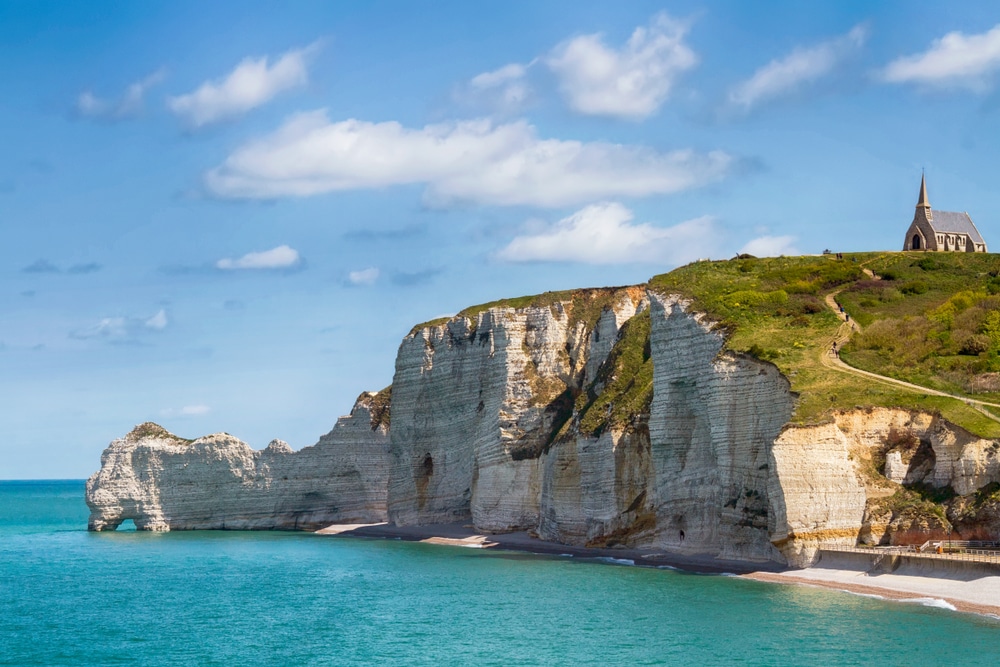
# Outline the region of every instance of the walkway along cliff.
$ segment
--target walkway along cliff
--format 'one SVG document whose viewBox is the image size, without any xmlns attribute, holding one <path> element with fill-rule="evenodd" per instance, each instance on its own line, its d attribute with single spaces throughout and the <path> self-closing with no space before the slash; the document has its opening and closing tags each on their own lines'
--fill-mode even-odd
<svg viewBox="0 0 1000 667">
<path fill-rule="evenodd" d="M 91 530 L 112 530 L 129 518 L 142 530 L 213 529 L 314 529 L 333 523 L 392 521 L 400 526 L 463 521 L 484 532 L 533 531 L 541 538 L 573 545 L 650 548 L 681 554 L 713 554 L 721 558 L 806 566 L 822 544 L 889 543 L 939 533 L 947 520 L 939 511 L 897 507 L 887 501 L 903 481 L 950 489 L 964 497 L 1000 481 L 999 444 L 973 436 L 933 414 L 900 408 L 836 409 L 818 424 L 791 424 L 797 397 L 775 364 L 725 349 L 727 332 L 678 295 L 642 286 L 541 295 L 525 305 L 501 303 L 414 328 L 400 345 L 391 389 L 361 395 L 351 412 L 315 445 L 296 452 L 278 440 L 259 452 L 226 433 L 185 441 L 152 424 L 143 424 L 108 447 L 87 486 Z M 947 527 L 973 536 L 1000 526 L 1000 512 L 990 512 Z"/>
</svg>

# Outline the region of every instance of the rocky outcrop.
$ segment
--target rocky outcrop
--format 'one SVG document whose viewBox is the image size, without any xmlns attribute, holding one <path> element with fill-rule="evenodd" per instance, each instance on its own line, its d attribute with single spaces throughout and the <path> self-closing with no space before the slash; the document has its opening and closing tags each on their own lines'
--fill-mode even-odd
<svg viewBox="0 0 1000 667">
<path fill-rule="evenodd" d="M 360 396 L 350 415 L 340 418 L 332 430 L 311 447 L 295 452 L 285 443 L 275 439 L 263 450 L 255 451 L 238 439 L 225 433 L 206 436 L 192 441 L 184 440 L 151 423 L 141 424 L 123 438 L 113 441 L 102 455 L 102 467 L 87 482 L 86 499 L 91 511 L 88 527 L 92 530 L 115 530 L 125 519 L 132 519 L 138 529 L 156 531 L 198 529 L 297 529 L 321 527 L 336 522 L 375 522 L 385 520 L 388 459 L 388 426 L 385 395 L 367 393 Z"/>
<path fill-rule="evenodd" d="M 677 296 L 631 287 L 553 294 L 473 309 L 445 322 L 416 327 L 400 345 L 391 394 L 368 394 L 314 446 L 295 453 L 277 440 L 259 453 L 225 433 L 186 442 L 152 425 L 143 425 L 105 450 L 101 470 L 87 482 L 92 530 L 112 529 L 129 517 L 142 529 L 243 528 L 308 528 L 330 523 L 388 521 L 408 525 L 461 521 L 486 532 L 535 531 L 541 538 L 575 545 L 636 547 L 741 560 L 809 565 L 822 545 L 913 542 L 955 532 L 974 540 L 999 522 L 1000 443 L 976 438 L 933 415 L 886 407 L 834 412 L 825 424 L 790 424 L 796 400 L 785 377 L 770 363 L 726 350 L 726 333 Z"/>
<path fill-rule="evenodd" d="M 930 539 L 983 539 L 971 524 L 963 530 L 946 519 L 947 505 L 930 499 L 956 495 L 962 508 L 970 506 L 966 496 L 1000 480 L 997 457 L 1000 443 L 977 438 L 933 414 L 893 408 L 869 408 L 834 413 L 829 423 L 812 426 L 787 426 L 772 447 L 774 475 L 771 494 L 774 541 L 790 564 L 807 565 L 813 561 L 817 548 L 825 544 L 918 544 Z"/>
<path fill-rule="evenodd" d="M 535 528 L 538 524 L 540 493 L 543 481 L 544 457 L 559 431 L 571 415 L 575 399 L 585 387 L 593 383 L 598 369 L 614 344 L 620 326 L 646 304 L 644 291 L 637 288 L 579 291 L 574 298 L 524 308 L 492 307 L 469 317 L 457 317 L 444 324 L 415 329 L 403 342 L 397 356 L 392 409 L 391 460 L 388 505 L 389 519 L 402 525 L 471 519 L 479 529 L 496 532 Z"/>
</svg>

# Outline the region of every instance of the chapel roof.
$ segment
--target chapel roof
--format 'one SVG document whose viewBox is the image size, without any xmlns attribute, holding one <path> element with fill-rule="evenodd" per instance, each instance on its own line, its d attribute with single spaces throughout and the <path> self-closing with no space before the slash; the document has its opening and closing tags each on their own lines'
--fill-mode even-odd
<svg viewBox="0 0 1000 667">
<path fill-rule="evenodd" d="M 985 243 L 967 212 L 954 212 L 934 210 L 932 215 L 931 226 L 936 232 L 964 234 L 969 236 L 974 243 L 981 244 Z"/>
</svg>

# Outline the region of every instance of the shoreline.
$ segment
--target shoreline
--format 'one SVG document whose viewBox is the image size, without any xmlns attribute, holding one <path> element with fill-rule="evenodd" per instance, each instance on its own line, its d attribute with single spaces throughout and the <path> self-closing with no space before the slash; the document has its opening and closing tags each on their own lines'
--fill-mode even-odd
<svg viewBox="0 0 1000 667">
<path fill-rule="evenodd" d="M 525 531 L 497 534 L 476 531 L 471 525 L 459 523 L 412 526 L 398 526 L 386 523 L 370 524 L 336 524 L 317 530 L 314 534 L 326 536 L 401 540 L 470 548 L 492 548 L 530 553 L 539 555 L 570 556 L 581 558 L 627 561 L 636 566 L 670 568 L 697 574 L 747 574 L 755 572 L 777 573 L 785 569 L 776 563 L 751 563 L 744 561 L 723 560 L 707 554 L 681 554 L 652 549 L 606 548 L 576 546 L 542 540 Z"/>
<path fill-rule="evenodd" d="M 790 569 L 775 563 L 757 563 L 723 560 L 704 554 L 681 554 L 645 549 L 583 547 L 542 540 L 524 531 L 500 534 L 482 533 L 467 524 L 437 524 L 417 526 L 398 526 L 386 523 L 370 524 L 336 524 L 314 531 L 320 536 L 400 540 L 447 546 L 487 549 L 491 548 L 549 556 L 569 556 L 645 567 L 674 569 L 695 574 L 727 574 L 764 583 L 787 585 L 802 585 L 902 602 L 920 603 L 1000 619 L 1000 574 L 958 577 L 935 577 L 901 574 L 885 574 L 869 575 L 861 570 L 844 567 L 824 567 L 820 565 L 804 569 Z"/>
<path fill-rule="evenodd" d="M 1000 619 L 1000 597 L 993 595 L 994 604 L 983 603 L 980 595 L 960 590 L 946 590 L 955 587 L 955 582 L 940 578 L 897 575 L 881 575 L 867 576 L 862 572 L 850 570 L 836 570 L 820 568 L 809 568 L 802 570 L 791 570 L 779 573 L 757 572 L 739 575 L 744 578 L 767 583 L 808 586 L 859 595 L 876 597 L 892 601 L 916 603 L 943 602 L 951 607 L 936 603 L 929 605 L 964 613 L 970 613 Z M 1000 576 L 982 578 L 990 580 L 988 588 L 992 591 L 1000 591 Z M 896 577 L 889 581 L 877 581 L 884 577 Z M 982 586 L 982 583 L 961 582 L 969 585 Z M 864 581 L 851 581 L 854 577 Z"/>
</svg>

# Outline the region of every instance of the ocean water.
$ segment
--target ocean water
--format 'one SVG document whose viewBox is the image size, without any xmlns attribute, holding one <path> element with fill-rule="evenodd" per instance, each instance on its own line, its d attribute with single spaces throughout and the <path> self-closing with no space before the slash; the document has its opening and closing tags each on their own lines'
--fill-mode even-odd
<svg viewBox="0 0 1000 667">
<path fill-rule="evenodd" d="M 0 665 L 761 665 L 995 665 L 1000 657 L 1000 621 L 914 604 L 901 604 L 837 592 L 580 560 L 402 542 L 322 537 L 303 533 L 200 532 L 159 534 L 128 532 L 88 534 L 82 482 L 0 482 Z"/>
</svg>

